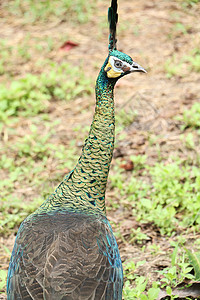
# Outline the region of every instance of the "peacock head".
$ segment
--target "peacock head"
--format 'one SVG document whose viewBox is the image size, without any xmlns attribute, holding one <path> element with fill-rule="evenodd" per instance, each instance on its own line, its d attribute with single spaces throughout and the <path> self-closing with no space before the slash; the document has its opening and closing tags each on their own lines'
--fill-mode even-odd
<svg viewBox="0 0 200 300">
<path fill-rule="evenodd" d="M 108 78 L 113 78 L 117 79 L 123 77 L 123 76 L 133 72 L 142 72 L 147 73 L 147 71 L 138 64 L 132 60 L 132 58 L 126 54 L 115 49 L 115 50 L 110 51 L 107 63 L 104 69 L 104 70 L 106 73 Z"/>
</svg>

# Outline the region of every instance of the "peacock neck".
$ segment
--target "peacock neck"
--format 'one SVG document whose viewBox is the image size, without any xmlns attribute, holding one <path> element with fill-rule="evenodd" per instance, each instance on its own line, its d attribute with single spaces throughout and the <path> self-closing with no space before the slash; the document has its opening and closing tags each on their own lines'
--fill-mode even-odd
<svg viewBox="0 0 200 300">
<path fill-rule="evenodd" d="M 116 79 L 108 79 L 104 70 L 107 60 L 100 71 L 100 72 L 96 82 L 96 107 L 88 138 L 86 140 L 81 155 L 77 164 L 67 181 L 68 185 L 70 180 L 73 184 L 72 188 L 79 191 L 79 197 L 84 200 L 99 208 L 105 213 L 105 194 L 108 174 L 113 153 L 114 143 L 114 131 L 115 127 L 114 106 L 114 101 L 113 92 Z"/>
<path fill-rule="evenodd" d="M 47 212 L 51 213 L 56 210 L 77 212 L 82 213 L 86 212 L 91 214 L 99 213 L 106 214 L 105 203 L 105 194 L 108 174 L 113 153 L 114 143 L 114 131 L 115 127 L 114 108 L 114 101 L 113 94 L 114 86 L 117 80 L 107 78 L 104 69 L 109 59 L 107 58 L 98 76 L 96 84 L 96 107 L 88 138 L 86 140 L 81 155 L 75 168 L 65 178 L 57 188 L 54 193 L 50 195 L 48 199 L 41 205 L 35 213 L 36 214 Z"/>
</svg>

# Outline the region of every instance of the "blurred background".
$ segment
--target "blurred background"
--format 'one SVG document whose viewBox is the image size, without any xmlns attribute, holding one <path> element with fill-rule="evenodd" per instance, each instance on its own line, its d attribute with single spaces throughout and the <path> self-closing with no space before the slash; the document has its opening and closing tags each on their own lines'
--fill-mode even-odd
<svg viewBox="0 0 200 300">
<path fill-rule="evenodd" d="M 197 279 L 192 262 L 186 250 L 200 251 L 200 237 L 199 233 L 200 215 L 200 148 L 199 144 L 200 132 L 200 2 L 196 0 L 157 1 L 134 0 L 119 0 L 118 6 L 119 20 L 117 32 L 118 36 L 118 49 L 128 54 L 148 71 L 148 74 L 132 74 L 120 80 L 115 88 L 116 118 L 116 144 L 108 182 L 106 198 L 107 204 L 107 214 L 116 236 L 124 266 L 125 280 L 124 299 L 162 299 L 181 283 L 191 283 Z M 5 299 L 5 285 L 8 265 L 15 237 L 20 224 L 26 216 L 32 212 L 51 194 L 67 172 L 73 168 L 79 156 L 91 123 L 95 104 L 95 81 L 99 71 L 108 53 L 108 35 L 107 10 L 111 1 L 73 0 L 3 0 L 0 5 L 0 188 L 0 299 Z"/>
</svg>

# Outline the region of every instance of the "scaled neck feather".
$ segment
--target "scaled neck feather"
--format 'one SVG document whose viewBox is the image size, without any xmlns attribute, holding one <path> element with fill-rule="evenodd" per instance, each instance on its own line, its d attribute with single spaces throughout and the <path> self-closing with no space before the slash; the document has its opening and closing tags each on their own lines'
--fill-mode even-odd
<svg viewBox="0 0 200 300">
<path fill-rule="evenodd" d="M 75 168 L 65 178 L 62 183 L 58 186 L 56 190 L 42 205 L 38 210 L 37 213 L 45 210 L 50 211 L 57 209 L 66 209 L 69 211 L 91 212 L 93 213 L 97 212 L 105 214 L 105 194 L 108 174 L 113 153 L 114 143 L 115 118 L 114 115 L 114 98 L 113 94 L 114 86 L 117 80 L 107 78 L 106 73 L 104 69 L 109 59 L 107 58 L 100 72 L 96 82 L 96 107 L 88 138 L 86 139 L 81 155 Z"/>
<path fill-rule="evenodd" d="M 114 131 L 115 127 L 114 106 L 114 102 L 113 89 L 117 79 L 108 79 L 104 70 L 107 61 L 107 59 L 100 72 L 96 82 L 96 105 L 95 112 L 88 137 L 85 142 L 82 152 L 82 154 L 70 178 L 74 185 L 74 188 L 80 191 L 81 198 L 100 208 L 101 210 L 105 212 L 105 194 L 108 174 L 113 153 L 114 143 Z"/>
</svg>

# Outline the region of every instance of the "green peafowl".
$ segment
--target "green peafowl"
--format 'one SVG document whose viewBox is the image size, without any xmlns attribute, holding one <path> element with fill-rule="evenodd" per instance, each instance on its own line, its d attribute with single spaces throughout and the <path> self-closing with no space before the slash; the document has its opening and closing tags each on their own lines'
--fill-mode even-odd
<svg viewBox="0 0 200 300">
<path fill-rule="evenodd" d="M 108 13 L 108 18 L 110 26 L 109 47 L 109 54 L 102 67 L 96 82 L 96 107 L 88 138 L 86 140 L 80 157 L 76 166 L 65 178 L 50 197 L 33 213 L 23 221 L 17 234 L 9 266 L 7 284 L 7 300 L 31 299 L 38 300 L 42 299 L 49 300 L 98 300 L 102 299 L 111 300 L 122 300 L 123 274 L 122 265 L 118 247 L 106 214 L 105 203 L 105 193 L 108 174 L 113 152 L 114 142 L 114 126 L 115 128 L 113 90 L 118 79 L 132 72 L 146 72 L 142 67 L 132 60 L 132 58 L 116 49 L 116 25 L 118 20 L 117 7 L 117 0 L 112 0 Z"/>
</svg>

